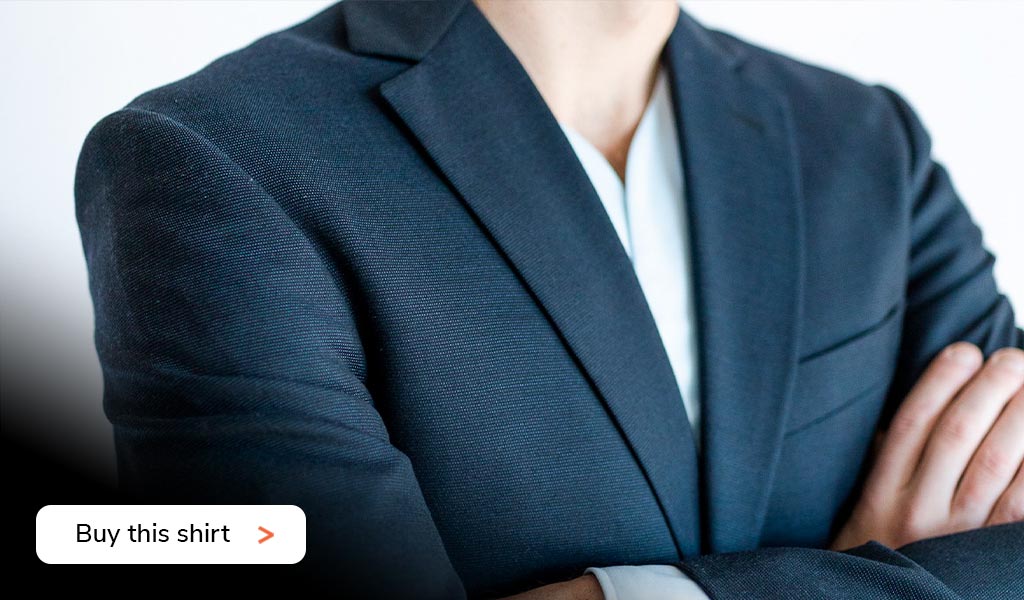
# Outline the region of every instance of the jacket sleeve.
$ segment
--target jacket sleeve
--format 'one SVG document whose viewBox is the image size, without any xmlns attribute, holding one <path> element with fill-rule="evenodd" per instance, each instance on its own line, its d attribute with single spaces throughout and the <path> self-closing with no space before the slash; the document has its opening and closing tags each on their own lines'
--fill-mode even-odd
<svg viewBox="0 0 1024 600">
<path fill-rule="evenodd" d="M 121 487 L 146 496 L 190 502 L 298 504 L 307 514 L 309 539 L 304 566 L 315 566 L 315 575 L 332 578 L 333 589 L 358 597 L 460 598 L 466 595 L 443 547 L 408 458 L 392 445 L 366 385 L 366 368 L 353 303 L 338 265 L 303 227 L 250 176 L 207 139 L 166 115 L 130 108 L 107 117 L 89 134 L 78 163 L 76 203 L 95 307 L 97 346 L 105 380 L 104 407 L 114 428 Z"/>
<path fill-rule="evenodd" d="M 715 600 L 786 598 L 899 600 L 913 598 L 934 600 L 1007 599 L 1024 597 L 1024 523 L 1015 523 L 921 541 L 895 550 L 873 542 L 844 552 L 805 548 L 767 548 L 753 551 L 703 556 L 688 561 L 680 567 Z"/>
<path fill-rule="evenodd" d="M 872 543 L 844 552 L 805 548 L 775 548 L 700 557 L 687 561 L 681 568 L 715 599 L 792 597 L 797 598 L 926 598 L 940 600 L 984 598 L 1024 598 L 1024 522 L 922 541 L 896 550 Z M 894 110 L 907 142 L 901 156 L 906 175 L 903 197 L 911 214 L 906 310 L 897 375 L 891 391 L 890 415 L 935 355 L 948 344 L 964 339 L 978 345 L 986 355 L 1008 345 L 1024 349 L 1024 332 L 1017 328 L 1010 302 L 998 291 L 992 270 L 994 257 L 983 248 L 981 234 L 958 196 L 945 169 L 931 159 L 929 136 L 907 103 L 890 90 L 879 88 Z"/>
<path fill-rule="evenodd" d="M 906 142 L 902 158 L 907 167 L 903 197 L 910 210 L 910 240 L 905 320 L 897 376 L 892 389 L 893 407 L 903 398 L 935 355 L 945 346 L 956 341 L 969 341 L 979 346 L 987 355 L 1002 347 L 1013 346 L 1024 349 L 1024 332 L 1015 326 L 1014 312 L 1007 298 L 1000 293 L 993 275 L 994 257 L 984 248 L 981 234 L 959 197 L 946 170 L 931 158 L 931 140 L 923 125 L 906 102 L 894 92 L 885 88 L 879 88 L 892 104 L 905 133 Z"/>
</svg>

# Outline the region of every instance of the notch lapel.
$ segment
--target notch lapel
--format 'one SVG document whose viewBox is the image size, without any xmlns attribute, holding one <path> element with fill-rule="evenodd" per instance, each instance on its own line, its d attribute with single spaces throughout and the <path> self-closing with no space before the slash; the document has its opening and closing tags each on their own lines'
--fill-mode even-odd
<svg viewBox="0 0 1024 600">
<path fill-rule="evenodd" d="M 781 443 L 795 371 L 802 278 L 800 199 L 790 138 L 788 107 L 768 89 L 750 80 L 739 70 L 739 56 L 733 55 L 683 13 L 666 49 L 683 149 L 687 201 L 690 215 L 701 359 L 702 415 L 702 498 L 705 510 L 704 551 L 723 552 L 755 548 L 758 544 Z"/>
<path fill-rule="evenodd" d="M 675 379 L 632 266 L 592 186 L 560 128 L 520 64 L 475 7 L 467 3 L 445 33 L 421 61 L 382 85 L 381 93 L 496 244 L 547 315 L 623 433 L 654 490 L 681 553 L 696 554 L 700 544 L 698 477 L 695 445 Z"/>
</svg>

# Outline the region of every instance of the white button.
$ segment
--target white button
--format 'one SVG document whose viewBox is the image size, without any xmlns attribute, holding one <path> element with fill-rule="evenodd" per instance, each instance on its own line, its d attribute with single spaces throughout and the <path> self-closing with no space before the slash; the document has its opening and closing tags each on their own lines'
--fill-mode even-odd
<svg viewBox="0 0 1024 600">
<path fill-rule="evenodd" d="M 304 557 L 306 548 L 306 520 L 304 512 L 295 505 L 48 505 L 39 510 L 36 519 L 36 552 L 42 562 L 54 564 L 295 564 Z"/>
</svg>

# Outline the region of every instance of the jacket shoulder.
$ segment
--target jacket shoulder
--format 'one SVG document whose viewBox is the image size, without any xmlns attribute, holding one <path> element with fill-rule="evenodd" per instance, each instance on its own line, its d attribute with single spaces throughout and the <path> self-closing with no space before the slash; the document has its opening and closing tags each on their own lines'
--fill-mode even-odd
<svg viewBox="0 0 1024 600">
<path fill-rule="evenodd" d="M 893 92 L 882 86 L 861 81 L 853 77 L 758 46 L 727 33 L 712 30 L 708 33 L 718 44 L 729 52 L 743 57 L 740 68 L 743 75 L 781 96 L 801 122 L 820 128 L 823 133 L 838 128 L 838 132 L 863 133 L 902 129 Z"/>
<path fill-rule="evenodd" d="M 328 104 L 337 115 L 359 108 L 353 105 L 365 101 L 368 92 L 395 74 L 402 65 L 375 57 L 355 54 L 347 48 L 342 3 L 334 5 L 305 21 L 287 29 L 264 36 L 247 46 L 217 59 L 198 71 L 184 78 L 141 94 L 124 108 L 163 115 L 212 140 L 242 131 L 267 130 L 275 123 L 286 128 L 296 115 L 306 114 Z"/>
<path fill-rule="evenodd" d="M 756 45 L 719 31 L 709 31 L 710 36 L 727 52 L 742 57 L 739 68 L 742 75 L 775 96 L 788 110 L 797 147 L 807 157 L 853 164 L 863 164 L 865 169 L 883 162 L 891 165 L 904 177 L 913 161 L 930 157 L 930 138 L 913 110 L 899 94 L 883 85 L 867 83 L 824 67 L 805 62 Z"/>
</svg>

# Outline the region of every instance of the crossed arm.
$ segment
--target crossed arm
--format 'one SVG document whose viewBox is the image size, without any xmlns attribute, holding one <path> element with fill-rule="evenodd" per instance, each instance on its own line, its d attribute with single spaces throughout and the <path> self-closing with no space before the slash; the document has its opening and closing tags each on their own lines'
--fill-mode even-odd
<svg viewBox="0 0 1024 600">
<path fill-rule="evenodd" d="M 790 549 L 815 563 L 848 561 L 847 557 L 883 556 L 883 561 L 914 572 L 913 560 L 926 565 L 934 555 L 952 554 L 969 560 L 970 572 L 935 586 L 935 597 L 948 597 L 956 591 L 967 597 L 992 594 L 993 589 L 1017 587 L 1024 593 L 1024 576 L 1010 564 L 995 579 L 984 576 L 982 561 L 1024 561 L 1024 351 L 1012 347 L 999 350 L 984 363 L 981 351 L 970 343 L 957 343 L 948 347 L 934 360 L 900 406 L 887 431 L 879 436 L 877 456 L 856 507 L 832 544 L 833 557 L 813 556 L 824 551 Z M 600 600 L 605 596 L 595 577 L 586 575 L 575 580 L 538 589 L 515 597 L 519 600 Z M 661 574 L 642 575 L 681 592 L 660 596 L 667 598 L 702 598 L 701 592 L 683 593 L 693 583 Z M 728 564 L 729 558 L 713 558 L 682 566 L 712 590 L 717 588 L 713 578 L 704 579 L 703 563 Z M 777 573 L 776 577 L 792 578 L 780 591 L 803 589 L 794 572 Z M 848 575 L 851 593 L 866 587 L 853 570 Z M 1010 526 L 965 537 L 952 534 L 1000 525 Z M 908 544 L 948 535 L 913 547 Z M 750 570 L 759 580 L 765 576 L 761 570 Z M 762 551 L 777 556 L 786 549 Z M 963 551 L 969 544 L 977 550 L 968 553 Z M 755 589 L 766 589 L 762 580 Z M 896 586 L 885 591 L 895 594 Z"/>
<path fill-rule="evenodd" d="M 1024 597 L 1024 478 L 1020 465 L 1024 451 L 1024 374 L 1021 369 L 1024 332 L 1015 327 L 1012 308 L 999 293 L 992 275 L 993 257 L 983 249 L 981 235 L 960 200 L 944 168 L 931 159 L 931 139 L 910 107 L 895 92 L 881 88 L 905 128 L 907 170 L 904 195 L 912 215 L 904 335 L 893 393 L 899 407 L 886 433 L 879 438 L 877 458 L 856 507 L 830 549 L 779 548 L 696 558 L 679 566 L 714 598 L 789 597 L 932 597 L 937 598 Z M 538 598 L 602 598 L 595 578 L 588 576 L 534 592 Z M 991 356 L 982 368 L 982 355 Z M 967 342 L 943 347 L 959 339 Z"/>
<path fill-rule="evenodd" d="M 973 345 L 961 343 L 950 346 L 934 361 L 900 407 L 882 441 L 881 447 L 857 506 L 832 546 L 843 550 L 874 540 L 892 547 L 899 547 L 919 540 L 989 526 L 1024 521 L 1024 369 L 1024 351 L 1008 347 L 997 352 L 982 366 L 982 353 Z"/>
</svg>

